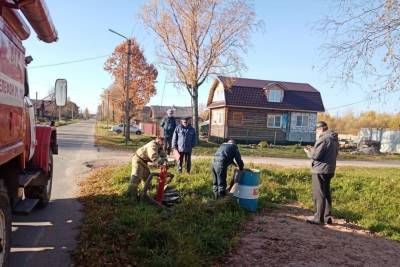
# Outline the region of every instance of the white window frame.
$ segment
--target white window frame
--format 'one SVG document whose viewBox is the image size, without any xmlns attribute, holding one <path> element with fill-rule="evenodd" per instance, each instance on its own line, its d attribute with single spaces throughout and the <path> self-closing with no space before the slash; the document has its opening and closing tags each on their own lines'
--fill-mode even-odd
<svg viewBox="0 0 400 267">
<path fill-rule="evenodd" d="M 267 127 L 270 128 L 275 128 L 277 129 L 282 127 L 282 114 L 268 114 L 267 117 Z M 279 126 L 276 126 L 277 118 L 278 116 L 279 118 Z M 271 124 L 269 123 L 272 118 L 273 122 L 273 125 L 269 125 Z"/>
<path fill-rule="evenodd" d="M 269 102 L 278 103 L 282 102 L 284 93 L 282 89 L 278 89 L 274 88 L 272 89 L 268 89 L 267 92 L 267 101 Z"/>
<path fill-rule="evenodd" d="M 213 110 L 212 113 L 212 124 L 215 125 L 222 125 L 224 124 L 224 120 L 225 112 L 224 110 Z"/>
<path fill-rule="evenodd" d="M 224 101 L 225 99 L 224 91 L 224 87 L 221 85 L 220 85 L 215 89 L 213 97 L 213 101 L 211 102 L 217 102 Z"/>
<path fill-rule="evenodd" d="M 297 114 L 296 117 L 296 127 L 300 127 L 305 128 L 309 127 L 309 114 Z M 299 120 L 298 119 L 300 116 L 301 118 L 301 125 L 298 125 Z M 306 121 L 306 126 L 305 124 Z"/>
</svg>

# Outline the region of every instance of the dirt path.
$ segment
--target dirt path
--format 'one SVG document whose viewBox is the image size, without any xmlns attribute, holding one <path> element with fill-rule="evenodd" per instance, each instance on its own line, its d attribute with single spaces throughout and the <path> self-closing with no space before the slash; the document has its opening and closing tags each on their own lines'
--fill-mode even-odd
<svg viewBox="0 0 400 267">
<path fill-rule="evenodd" d="M 343 220 L 335 220 L 333 225 L 325 226 L 310 225 L 304 221 L 311 215 L 311 211 L 292 206 L 280 206 L 277 210 L 265 209 L 261 215 L 255 215 L 246 224 L 244 230 L 240 235 L 237 248 L 221 260 L 223 266 L 400 266 L 400 243 L 377 237 L 365 230 L 347 223 Z"/>
<path fill-rule="evenodd" d="M 250 157 L 244 156 L 242 161 L 247 162 L 265 164 L 270 164 L 283 166 L 290 167 L 310 167 L 311 161 L 307 159 L 297 159 L 283 158 L 261 157 Z M 400 161 L 396 160 L 374 161 L 369 161 L 347 160 L 337 160 L 337 166 L 346 166 L 369 167 L 380 167 L 391 168 L 396 167 L 400 168 Z"/>
<path fill-rule="evenodd" d="M 310 167 L 310 160 L 304 159 L 277 158 L 267 157 L 256 157 L 242 156 L 243 160 L 246 164 L 250 163 L 259 164 L 269 164 L 295 168 L 300 167 Z M 337 161 L 337 166 L 346 166 L 369 167 L 400 168 L 400 161 L 396 160 L 376 161 L 365 161 L 348 160 L 344 161 Z M 101 147 L 97 147 L 98 151 L 104 155 L 104 162 L 110 163 L 110 159 L 114 163 L 123 163 L 130 162 L 133 152 L 134 151 L 128 151 L 114 150 Z M 210 159 L 212 156 L 199 156 L 193 155 L 191 159 Z"/>
</svg>

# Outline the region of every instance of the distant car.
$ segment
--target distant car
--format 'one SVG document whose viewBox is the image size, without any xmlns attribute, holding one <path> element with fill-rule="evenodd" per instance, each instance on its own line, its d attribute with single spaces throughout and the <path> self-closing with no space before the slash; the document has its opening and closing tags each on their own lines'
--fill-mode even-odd
<svg viewBox="0 0 400 267">
<path fill-rule="evenodd" d="M 124 130 L 124 124 L 119 124 L 117 125 L 111 126 L 110 131 L 111 131 L 115 132 L 119 134 L 123 132 Z M 142 134 L 142 130 L 139 126 L 135 125 L 130 125 L 130 132 L 135 134 L 140 135 Z"/>
</svg>

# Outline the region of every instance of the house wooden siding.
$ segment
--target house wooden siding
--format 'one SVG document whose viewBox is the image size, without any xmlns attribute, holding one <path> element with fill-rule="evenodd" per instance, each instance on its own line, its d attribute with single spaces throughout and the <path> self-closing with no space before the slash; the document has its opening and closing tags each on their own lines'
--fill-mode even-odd
<svg viewBox="0 0 400 267">
<path fill-rule="evenodd" d="M 225 138 L 230 138 L 240 140 L 253 140 L 251 141 L 267 140 L 270 142 L 276 142 L 281 143 L 286 141 L 286 134 L 283 128 L 267 128 L 267 118 L 268 114 L 281 114 L 283 113 L 272 110 L 259 110 L 255 109 L 233 108 L 228 108 L 227 134 Z M 234 119 L 234 116 L 239 117 L 241 116 L 238 114 L 242 114 L 242 123 Z"/>
</svg>

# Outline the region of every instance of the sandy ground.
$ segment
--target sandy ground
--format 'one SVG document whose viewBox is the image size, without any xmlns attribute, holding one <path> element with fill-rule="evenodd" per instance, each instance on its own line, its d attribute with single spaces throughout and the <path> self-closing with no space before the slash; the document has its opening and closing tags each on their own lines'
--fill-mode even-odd
<svg viewBox="0 0 400 267">
<path fill-rule="evenodd" d="M 297 168 L 302 167 L 310 167 L 311 161 L 306 159 L 275 158 L 269 157 L 253 157 L 243 156 L 242 158 L 246 165 L 250 163 L 259 164 L 268 164 L 289 167 Z M 98 151 L 102 156 L 97 159 L 99 165 L 123 164 L 123 163 L 131 162 L 130 161 L 134 151 L 128 151 L 114 150 L 106 148 L 100 147 L 96 147 Z M 367 167 L 371 167 L 396 168 L 400 168 L 400 161 L 396 160 L 374 161 L 341 160 L 343 161 L 337 161 L 337 166 L 346 166 Z M 200 159 L 211 159 L 211 156 L 197 156 L 193 155 L 191 160 Z"/>
<path fill-rule="evenodd" d="M 240 235 L 236 249 L 221 259 L 221 266 L 400 266 L 400 243 L 375 236 L 369 232 L 358 227 L 347 223 L 343 220 L 334 220 L 334 224 L 324 226 L 312 225 L 305 222 L 312 215 L 311 211 L 294 206 L 279 206 L 279 209 L 266 209 L 259 215 L 254 215 L 246 224 L 244 230 Z"/>
</svg>

